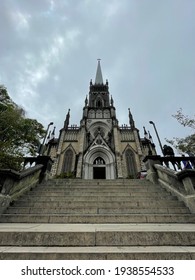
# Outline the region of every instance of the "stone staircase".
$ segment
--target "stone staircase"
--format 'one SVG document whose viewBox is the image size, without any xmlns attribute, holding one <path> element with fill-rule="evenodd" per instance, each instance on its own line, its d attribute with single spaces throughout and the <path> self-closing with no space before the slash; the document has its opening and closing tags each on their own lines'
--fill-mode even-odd
<svg viewBox="0 0 195 280">
<path fill-rule="evenodd" d="M 128 180 L 124 179 L 112 180 L 89 180 L 69 179 L 65 180 L 56 179 L 40 185 L 22 197 L 6 210 L 8 211 L 0 217 L 0 259 L 195 259 L 195 214 L 191 214 L 185 205 L 159 186 L 144 180 Z"/>
</svg>

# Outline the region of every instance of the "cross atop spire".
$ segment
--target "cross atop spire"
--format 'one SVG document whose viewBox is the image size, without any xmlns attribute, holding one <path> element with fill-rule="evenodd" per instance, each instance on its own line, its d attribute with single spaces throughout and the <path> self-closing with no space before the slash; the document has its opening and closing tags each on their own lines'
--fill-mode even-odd
<svg viewBox="0 0 195 280">
<path fill-rule="evenodd" d="M 96 75 L 95 82 L 95 84 L 103 84 L 103 80 L 101 68 L 100 61 L 102 59 L 98 59 L 98 63 Z"/>
</svg>

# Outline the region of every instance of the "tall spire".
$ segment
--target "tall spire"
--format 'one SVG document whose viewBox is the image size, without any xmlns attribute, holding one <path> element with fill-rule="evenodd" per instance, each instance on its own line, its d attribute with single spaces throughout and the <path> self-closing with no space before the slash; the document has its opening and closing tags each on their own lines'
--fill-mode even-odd
<svg viewBox="0 0 195 280">
<path fill-rule="evenodd" d="M 98 63 L 96 75 L 95 82 L 95 84 L 103 84 L 103 80 L 101 68 L 100 61 L 100 59 L 98 59 Z"/>
</svg>

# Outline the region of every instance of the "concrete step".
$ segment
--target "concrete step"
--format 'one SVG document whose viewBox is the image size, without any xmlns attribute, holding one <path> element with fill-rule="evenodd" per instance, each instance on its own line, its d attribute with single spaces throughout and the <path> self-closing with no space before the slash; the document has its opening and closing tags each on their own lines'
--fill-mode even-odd
<svg viewBox="0 0 195 280">
<path fill-rule="evenodd" d="M 166 191 L 166 190 L 161 188 L 160 186 L 156 185 L 117 185 L 110 186 L 112 185 L 87 185 L 89 186 L 83 185 L 54 185 L 56 184 L 50 185 L 44 185 L 42 184 L 38 187 L 41 189 L 45 189 L 50 190 L 54 189 L 56 190 L 73 189 L 78 190 L 76 189 L 85 190 L 92 190 L 90 191 L 97 190 L 108 190 L 108 191 L 113 189 L 114 190 L 118 190 L 122 189 L 125 190 L 148 189 L 150 190 L 155 189 L 160 189 L 164 191 Z"/>
<path fill-rule="evenodd" d="M 161 188 L 157 188 L 151 187 L 152 188 L 147 187 L 141 188 L 143 187 L 137 188 L 138 187 L 116 188 L 111 187 L 109 188 L 90 188 L 82 187 L 84 188 L 76 187 L 60 187 L 62 188 L 54 187 L 48 188 L 41 186 L 39 186 L 32 190 L 31 189 L 31 193 L 37 192 L 44 193 L 62 193 L 66 192 L 83 193 L 103 193 L 101 194 L 108 193 L 118 193 L 125 192 L 123 193 L 134 192 L 151 192 L 170 193 L 165 190 L 166 189 Z"/>
<path fill-rule="evenodd" d="M 47 189 L 49 188 L 43 188 L 37 187 L 37 188 L 32 190 L 31 193 L 54 193 L 71 193 L 69 192 L 78 193 L 95 193 L 99 194 L 122 193 L 138 193 L 142 192 L 161 193 L 168 193 L 165 189 L 161 188 L 162 189 L 150 188 L 129 188 L 123 189 L 125 188 L 103 188 L 105 189 L 99 188 L 100 189 L 94 188 L 71 188 L 72 187 L 64 188 L 53 188 Z"/>
<path fill-rule="evenodd" d="M 146 246 L 125 246 L 115 247 L 109 246 L 87 247 L 89 246 L 81 247 L 56 247 L 52 246 L 42 247 L 30 247 L 2 246 L 0 249 L 0 260 L 195 260 L 195 246 Z"/>
<path fill-rule="evenodd" d="M 122 189 L 113 189 L 113 188 L 109 190 L 107 189 L 102 189 L 96 190 L 98 189 L 92 189 L 94 190 L 84 188 L 84 189 L 79 188 L 79 189 L 72 188 L 56 189 L 49 189 L 37 188 L 30 192 L 31 195 L 37 194 L 49 196 L 52 195 L 66 195 L 71 193 L 74 194 L 81 194 L 94 195 L 98 194 L 105 195 L 113 195 L 124 194 L 122 195 L 134 193 L 136 194 L 139 193 L 143 194 L 146 193 L 152 193 L 169 194 L 169 193 L 162 189 L 158 190 L 159 189 L 146 189 L 148 188 L 140 189 L 125 189 L 127 190 L 120 188 Z"/>
<path fill-rule="evenodd" d="M 100 195 L 95 195 L 81 194 L 83 195 L 75 194 L 75 195 L 71 193 L 72 194 L 66 195 L 56 195 L 58 194 L 50 196 L 38 195 L 26 195 L 21 199 L 28 201 L 56 201 L 60 201 L 58 200 L 65 201 L 70 201 L 68 200 L 75 201 L 110 201 L 127 201 L 131 201 L 138 200 L 136 201 L 143 200 L 148 200 L 152 201 L 157 200 L 168 200 L 170 201 L 177 200 L 177 198 L 173 196 L 169 195 L 161 194 L 163 195 L 158 194 L 154 195 L 149 194 L 149 193 L 141 195 L 129 194 L 123 195 L 125 194 L 113 195 L 106 195 L 98 194 Z"/>
<path fill-rule="evenodd" d="M 162 195 L 158 194 L 154 195 L 147 193 L 148 194 L 141 195 L 137 195 L 133 194 L 128 196 L 127 195 L 115 196 L 94 195 L 88 196 L 90 195 L 84 195 L 80 196 L 78 195 L 58 196 L 36 196 L 26 195 L 21 199 L 28 201 L 65 201 L 63 202 L 70 201 L 102 201 L 100 202 L 107 201 L 113 201 L 117 202 L 121 201 L 128 202 L 126 201 L 140 200 L 138 199 L 145 200 L 151 200 L 149 201 L 165 199 L 170 200 L 177 200 L 176 197 L 169 195 Z"/>
<path fill-rule="evenodd" d="M 91 223 L 95 224 L 102 223 L 108 224 L 113 223 L 195 223 L 195 214 L 136 214 L 128 214 L 123 214 L 16 214 L 18 215 L 10 214 L 2 214 L 1 219 L 1 223 L 48 223 L 86 223 L 90 224 Z"/>
<path fill-rule="evenodd" d="M 86 202 L 80 201 L 65 201 L 67 202 L 61 201 L 35 201 L 19 200 L 15 202 L 14 203 L 12 207 L 22 207 L 49 208 L 55 208 L 60 207 L 58 208 L 69 207 L 71 208 L 76 207 L 74 208 L 88 207 L 117 208 L 125 207 L 136 208 L 140 207 L 141 208 L 150 208 L 150 209 L 158 207 L 161 208 L 165 208 L 182 207 L 186 208 L 186 207 L 183 202 L 175 200 L 159 199 L 161 200 L 152 200 L 154 201 L 143 199 L 136 200 L 134 199 L 129 201 L 121 201 L 117 202 L 111 201 L 113 202 L 107 201 L 102 202 L 100 201 L 84 201 Z M 7 209 L 9 210 L 11 207 Z"/>
<path fill-rule="evenodd" d="M 126 208 L 122 207 L 118 208 L 111 208 L 87 207 L 87 208 L 83 206 L 84 207 L 67 207 L 59 208 L 61 207 L 54 208 L 50 207 L 46 208 L 24 207 L 11 207 L 7 210 L 6 214 L 45 214 L 43 213 L 50 214 L 72 214 L 70 213 L 79 214 L 119 214 L 124 213 L 128 214 L 133 214 L 133 213 L 137 214 L 144 213 L 142 214 L 163 213 L 165 214 L 170 213 L 179 214 L 179 213 L 183 214 L 184 213 L 190 213 L 188 209 L 185 207 L 160 208 L 129 208 L 131 207 Z"/>
<path fill-rule="evenodd" d="M 91 179 L 50 179 L 52 180 L 48 180 L 45 184 L 49 184 L 64 185 L 102 185 L 140 185 L 150 185 L 150 183 L 148 180 L 144 179 L 140 180 L 141 179 L 105 179 L 95 179 L 97 180 Z"/>
<path fill-rule="evenodd" d="M 173 224 L 165 225 L 154 224 L 131 224 L 133 225 L 125 224 L 112 224 L 108 225 L 100 224 L 74 224 L 70 225 L 62 224 L 47 224 L 43 225 L 39 224 L 18 224 L 13 224 L 10 228 L 10 224 L 1 224 L 0 233 L 0 246 L 59 246 L 63 247 L 78 246 L 195 246 L 195 225 L 187 224 L 184 226 L 180 224 L 175 225 Z"/>
<path fill-rule="evenodd" d="M 148 189 L 152 188 L 156 189 L 162 188 L 158 185 L 150 184 L 117 184 L 119 185 L 114 184 L 110 185 L 102 184 L 92 184 L 88 185 L 74 184 L 55 184 L 55 182 L 53 183 L 49 182 L 51 183 L 42 183 L 40 187 L 39 185 L 40 188 L 53 189 L 51 188 L 58 189 L 72 188 L 75 189 L 92 189 L 90 190 L 98 189 L 96 190 L 103 189 L 109 189 L 107 190 L 114 189 L 121 189 L 119 188 L 128 189 L 144 189 L 148 188 Z"/>
<path fill-rule="evenodd" d="M 50 189 L 64 189 L 68 188 L 77 189 L 89 189 L 94 190 L 105 189 L 109 190 L 112 189 L 116 189 L 116 190 L 121 188 L 126 189 L 157 189 L 161 188 L 157 185 L 151 184 L 153 185 L 148 184 L 140 185 L 136 184 L 132 185 L 125 185 L 121 184 L 115 185 L 99 185 L 95 184 L 87 185 L 69 184 L 53 184 L 49 183 L 51 184 L 42 184 L 38 187 L 45 189 L 44 188 L 49 190 Z"/>
</svg>

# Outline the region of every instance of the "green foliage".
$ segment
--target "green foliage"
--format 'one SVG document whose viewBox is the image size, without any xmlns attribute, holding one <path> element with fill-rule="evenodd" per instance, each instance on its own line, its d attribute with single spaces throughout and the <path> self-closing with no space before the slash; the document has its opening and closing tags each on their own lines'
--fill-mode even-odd
<svg viewBox="0 0 195 280">
<path fill-rule="evenodd" d="M 195 120 L 191 118 L 187 115 L 184 115 L 182 111 L 182 108 L 180 108 L 175 115 L 172 115 L 179 123 L 185 127 L 188 127 L 193 129 L 194 131 L 195 129 Z"/>
<path fill-rule="evenodd" d="M 7 92 L 7 90 L 4 86 L 0 86 L 0 168 L 11 168 L 16 170 L 20 169 L 22 157 L 26 155 L 30 155 L 34 156 L 39 147 L 40 139 L 43 138 L 45 131 L 42 125 L 37 120 L 26 118 L 24 110 L 12 101 Z"/>
<path fill-rule="evenodd" d="M 167 139 L 165 140 L 180 152 L 187 153 L 195 154 L 195 133 L 184 138 L 180 138 L 174 137 L 173 140 L 169 140 Z"/>
<path fill-rule="evenodd" d="M 166 141 L 179 151 L 179 152 L 186 153 L 194 154 L 195 156 L 195 135 L 194 133 L 184 138 L 179 138 L 175 137 L 171 140 L 166 139 Z M 179 123 L 185 127 L 192 128 L 190 129 L 195 130 L 195 119 L 192 118 L 187 115 L 184 115 L 181 108 L 180 108 L 175 115 L 172 115 Z"/>
</svg>

